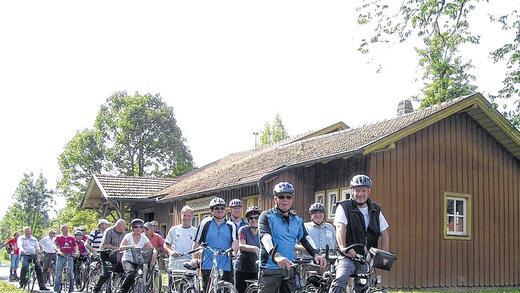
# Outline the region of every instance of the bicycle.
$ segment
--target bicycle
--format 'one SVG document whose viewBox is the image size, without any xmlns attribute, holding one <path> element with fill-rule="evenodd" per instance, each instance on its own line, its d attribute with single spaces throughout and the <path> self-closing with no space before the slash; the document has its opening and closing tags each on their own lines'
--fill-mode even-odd
<svg viewBox="0 0 520 293">
<path fill-rule="evenodd" d="M 153 292 L 153 273 L 149 273 L 151 270 L 150 264 L 152 259 L 153 249 L 148 250 L 144 250 L 140 248 L 127 248 L 132 252 L 133 263 L 137 265 L 137 272 L 136 277 L 132 286 L 129 291 L 133 293 L 140 293 Z"/>
<path fill-rule="evenodd" d="M 102 266 L 105 265 L 110 272 L 109 278 L 105 282 L 101 288 L 101 291 L 110 292 L 114 293 L 118 291 L 125 277 L 125 274 L 120 263 L 117 261 L 117 257 L 112 257 L 113 253 L 120 253 L 120 250 L 106 249 L 98 250 L 99 255 L 90 265 L 89 279 L 87 287 L 87 292 L 92 292 L 99 279 L 99 278 L 102 273 Z"/>
<path fill-rule="evenodd" d="M 44 253 L 43 263 L 45 264 L 45 259 L 49 258 L 49 266 L 45 268 L 47 269 L 43 271 L 43 275 L 44 283 L 48 283 L 50 286 L 54 286 L 55 270 L 56 254 Z M 43 265 L 42 268 L 44 267 Z"/>
<path fill-rule="evenodd" d="M 198 275 L 196 271 L 192 269 L 190 262 L 184 263 L 185 270 L 172 270 L 168 269 L 169 280 L 171 278 L 171 282 L 168 287 L 168 293 L 198 293 L 200 292 L 199 288 L 203 287 L 200 285 L 201 279 Z M 200 251 L 204 249 L 204 246 L 201 246 L 195 249 L 191 250 L 186 253 L 178 255 L 177 257 L 191 255 Z M 168 267 L 168 263 L 166 266 Z"/>
<path fill-rule="evenodd" d="M 89 271 L 87 277 L 86 291 L 89 293 L 92 292 L 99 279 L 99 278 L 102 273 L 102 262 L 98 255 L 91 255 L 91 257 L 88 268 Z"/>
<path fill-rule="evenodd" d="M 190 254 L 200 250 L 201 249 L 208 249 L 212 254 L 212 267 L 209 278 L 208 287 L 207 291 L 201 290 L 202 286 L 201 283 L 202 279 L 195 274 L 192 275 L 192 279 L 193 281 L 189 283 L 189 286 L 182 287 L 182 284 L 179 284 L 182 291 L 176 291 L 174 292 L 193 293 L 205 292 L 210 293 L 238 293 L 238 292 L 232 283 L 225 281 L 220 279 L 223 273 L 223 269 L 218 269 L 217 260 L 217 256 L 228 256 L 233 251 L 233 247 L 226 250 L 216 249 L 209 247 L 206 243 L 202 243 L 199 248 L 196 249 L 196 251 L 190 251 Z M 184 263 L 184 267 L 189 270 L 194 270 L 198 268 L 192 268 L 190 262 L 186 262 L 188 263 Z M 201 268 L 198 264 L 199 274 Z"/>
<path fill-rule="evenodd" d="M 24 277 L 25 282 L 21 287 L 22 289 L 27 290 L 30 292 L 34 292 L 34 288 L 36 281 L 36 275 L 35 264 L 34 262 L 36 261 L 35 257 L 37 256 L 33 255 L 24 255 L 21 257 L 27 258 L 28 267 L 25 273 L 25 279 Z"/>
<path fill-rule="evenodd" d="M 380 287 L 382 280 L 378 275 L 377 279 L 372 277 L 376 268 L 389 271 L 392 267 L 393 263 L 397 259 L 395 255 L 389 252 L 375 248 L 371 248 L 368 251 L 364 244 L 354 244 L 347 247 L 345 251 L 358 247 L 363 248 L 365 252 L 364 255 L 356 254 L 356 257 L 351 260 L 358 264 L 356 270 L 352 275 L 354 279 L 352 290 L 351 292 L 360 293 L 368 293 L 377 292 L 388 293 L 387 289 Z M 335 275 L 332 275 L 330 279 L 326 280 L 325 284 L 327 285 L 327 291 Z"/>
<path fill-rule="evenodd" d="M 73 256 L 71 255 L 66 255 L 64 256 L 65 258 L 64 265 L 61 276 L 61 281 L 60 279 L 61 285 L 61 292 L 67 293 L 69 292 L 73 292 L 73 284 L 69 278 L 68 270 L 73 270 L 73 268 L 69 268 L 68 262 L 68 258 Z M 59 280 L 55 280 L 56 283 Z"/>
<path fill-rule="evenodd" d="M 87 256 L 77 256 L 79 257 L 74 257 L 74 284 L 78 292 L 79 291 L 83 291 L 85 288 L 88 282 L 89 274 L 89 264 Z"/>
</svg>

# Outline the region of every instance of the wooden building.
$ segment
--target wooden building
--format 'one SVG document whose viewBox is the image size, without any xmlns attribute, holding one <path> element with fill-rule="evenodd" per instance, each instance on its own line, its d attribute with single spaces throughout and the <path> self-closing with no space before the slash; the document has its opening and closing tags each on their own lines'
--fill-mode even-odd
<svg viewBox="0 0 520 293">
<path fill-rule="evenodd" d="M 180 177 L 170 186 L 149 196 L 147 205 L 162 219 L 169 218 L 168 226 L 179 222 L 181 206 L 188 204 L 196 210 L 197 221 L 210 212 L 207 208 L 210 199 L 217 195 L 228 201 L 234 198 L 241 198 L 246 206 L 257 205 L 264 209 L 272 207 L 272 186 L 281 180 L 295 184 L 296 192 L 294 207 L 304 218 L 309 219 L 307 209 L 312 202 L 321 201 L 327 206 L 327 219 L 332 222 L 335 203 L 350 196 L 349 180 L 354 174 L 365 173 L 373 179 L 372 199 L 381 204 L 384 213 L 390 225 L 390 248 L 399 257 L 391 272 L 383 274 L 385 285 L 394 288 L 458 287 L 472 286 L 520 286 L 520 133 L 505 120 L 479 93 L 353 129 L 341 123 L 316 132 L 283 141 L 273 146 L 232 154 Z"/>
</svg>

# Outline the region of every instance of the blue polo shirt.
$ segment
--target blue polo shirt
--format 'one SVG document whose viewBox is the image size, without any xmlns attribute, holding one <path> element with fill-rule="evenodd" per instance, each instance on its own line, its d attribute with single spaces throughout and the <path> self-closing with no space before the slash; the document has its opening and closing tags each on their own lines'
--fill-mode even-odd
<svg viewBox="0 0 520 293">
<path fill-rule="evenodd" d="M 206 242 L 210 248 L 215 249 L 226 250 L 232 247 L 233 241 L 237 239 L 237 231 L 234 225 L 226 221 L 222 222 L 220 225 L 211 216 L 204 219 L 198 227 L 194 241 L 200 244 Z M 226 271 L 232 271 L 232 264 L 231 257 L 227 256 L 217 256 L 217 268 Z M 209 249 L 205 249 L 202 258 L 202 270 L 211 270 L 213 254 Z"/>
</svg>

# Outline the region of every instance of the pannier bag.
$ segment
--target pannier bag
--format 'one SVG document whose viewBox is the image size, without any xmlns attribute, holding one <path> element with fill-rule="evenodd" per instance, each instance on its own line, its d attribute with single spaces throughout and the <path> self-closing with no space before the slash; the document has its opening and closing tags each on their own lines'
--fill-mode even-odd
<svg viewBox="0 0 520 293">
<path fill-rule="evenodd" d="M 369 252 L 370 254 L 370 264 L 372 267 L 388 271 L 390 271 L 391 268 L 393 264 L 397 259 L 397 258 L 393 253 L 379 249 L 375 248 L 370 248 Z"/>
</svg>

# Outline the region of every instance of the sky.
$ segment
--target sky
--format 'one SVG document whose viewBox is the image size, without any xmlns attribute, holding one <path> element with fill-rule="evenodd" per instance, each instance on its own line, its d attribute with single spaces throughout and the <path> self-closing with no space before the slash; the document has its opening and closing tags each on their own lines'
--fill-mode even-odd
<svg viewBox="0 0 520 293">
<path fill-rule="evenodd" d="M 418 93 L 423 82 L 416 80 L 421 74 L 413 47 L 410 43 L 383 47 L 374 50 L 371 56 L 383 65 L 382 73 L 376 74 L 376 62 L 356 51 L 362 37 L 368 32 L 356 24 L 356 1 L 7 1 L 0 2 L 0 123 L 2 167 L 0 173 L 0 217 L 4 215 L 24 172 L 43 173 L 53 190 L 59 177 L 58 158 L 64 146 L 78 131 L 92 127 L 99 108 L 112 93 L 120 91 L 160 94 L 167 103 L 174 108 L 176 118 L 194 158 L 195 164 L 199 167 L 232 153 L 254 148 L 254 131 L 262 131 L 265 121 L 271 121 L 278 112 L 291 136 L 342 121 L 353 127 L 395 116 L 398 102 Z M 492 64 L 488 52 L 505 41 L 508 35 L 488 23 L 487 13 L 501 13 L 510 11 L 514 1 L 494 1 L 493 6 L 487 3 L 479 4 L 473 28 L 482 34 L 481 45 L 462 48 L 463 55 L 472 59 L 479 89 L 483 94 L 496 92 L 502 79 L 504 64 Z"/>
</svg>

